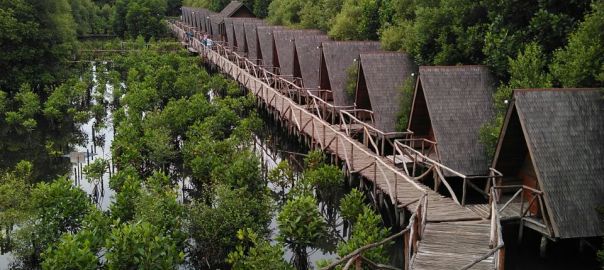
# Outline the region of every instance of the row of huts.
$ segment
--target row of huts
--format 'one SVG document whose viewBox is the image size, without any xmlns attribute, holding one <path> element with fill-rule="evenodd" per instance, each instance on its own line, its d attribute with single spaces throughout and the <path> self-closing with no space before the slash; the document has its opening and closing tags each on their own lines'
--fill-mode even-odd
<svg viewBox="0 0 604 270">
<path fill-rule="evenodd" d="M 529 198 L 532 189 L 542 192 L 543 209 L 530 208 L 535 217 L 541 217 L 550 228 L 537 230 L 551 238 L 584 238 L 604 235 L 604 223 L 596 208 L 604 206 L 604 101 L 600 89 L 519 89 L 514 91 L 499 139 L 494 157 L 490 158 L 479 138 L 479 129 L 494 117 L 493 96 L 497 83 L 486 66 L 417 66 L 407 53 L 381 51 L 379 42 L 361 41 L 332 41 L 323 33 L 317 30 L 302 30 L 270 25 L 259 19 L 241 2 L 233 1 L 219 13 L 201 9 L 182 7 L 182 19 L 185 23 L 211 35 L 213 39 L 265 67 L 281 74 L 301 78 L 303 88 L 331 90 L 331 95 L 326 99 L 336 106 L 352 106 L 374 112 L 374 127 L 385 132 L 394 131 L 402 102 L 401 86 L 407 80 L 415 80 L 415 87 L 408 127 L 416 138 L 424 138 L 438 143 L 438 162 L 464 175 L 471 176 L 488 174 L 491 167 L 504 174 L 499 184 L 531 187 L 521 194 Z M 346 93 L 347 71 L 353 64 L 359 69 L 355 97 Z"/>
</svg>

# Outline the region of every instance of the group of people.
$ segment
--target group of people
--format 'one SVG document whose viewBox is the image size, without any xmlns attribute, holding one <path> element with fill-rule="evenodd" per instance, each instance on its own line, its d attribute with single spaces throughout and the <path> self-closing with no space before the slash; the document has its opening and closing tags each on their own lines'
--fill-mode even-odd
<svg viewBox="0 0 604 270">
<path fill-rule="evenodd" d="M 214 46 L 213 45 L 213 40 L 209 38 L 209 36 L 208 34 L 204 34 L 202 37 L 201 43 L 205 46 L 210 47 Z M 186 34 L 188 38 L 188 41 L 191 42 L 194 36 L 194 33 L 190 31 L 187 31 Z"/>
</svg>

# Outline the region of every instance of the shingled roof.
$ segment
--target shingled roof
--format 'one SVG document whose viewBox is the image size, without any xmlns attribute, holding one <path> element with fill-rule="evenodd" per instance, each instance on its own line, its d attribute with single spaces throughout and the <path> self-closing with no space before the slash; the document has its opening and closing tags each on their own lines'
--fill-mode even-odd
<svg viewBox="0 0 604 270">
<path fill-rule="evenodd" d="M 233 20 L 233 24 L 236 42 L 237 42 L 237 50 L 235 50 L 239 53 L 246 53 L 248 52 L 247 43 L 245 37 L 245 32 L 244 23 L 245 19 L 238 18 Z"/>
<path fill-rule="evenodd" d="M 497 168 L 506 162 L 503 159 L 510 155 L 505 152 L 514 151 L 519 145 L 503 144 L 504 140 L 509 142 L 514 134 L 522 134 L 532 160 L 540 189 L 544 192 L 544 201 L 552 221 L 555 236 L 563 238 L 591 237 L 604 235 L 604 223 L 596 208 L 604 206 L 604 102 L 601 89 L 528 89 L 514 91 L 514 99 L 510 107 L 499 142 L 493 167 Z M 521 133 L 512 131 L 513 126 L 511 122 L 520 122 Z"/>
<path fill-rule="evenodd" d="M 304 36 L 300 36 L 295 39 L 295 46 L 296 48 L 294 57 L 298 59 L 299 68 L 300 72 L 299 76 L 301 77 L 305 88 L 319 88 L 320 83 L 319 80 L 320 65 L 321 51 L 320 47 L 321 43 L 329 39 L 327 35 L 306 35 Z M 293 73 L 297 77 L 298 74 Z M 297 69 L 294 66 L 294 71 Z"/>
<path fill-rule="evenodd" d="M 223 17 L 219 14 L 215 14 L 211 16 L 209 16 L 209 23 L 210 31 L 209 33 L 215 38 L 213 39 L 218 39 L 221 34 L 220 30 L 220 26 L 223 22 Z"/>
<path fill-rule="evenodd" d="M 295 41 L 296 37 L 300 36 L 309 35 L 314 35 L 321 34 L 321 31 L 317 30 L 293 30 L 290 29 L 286 30 L 277 30 L 273 31 L 274 38 L 277 51 L 280 70 L 280 74 L 285 75 L 294 75 L 294 61 Z"/>
<path fill-rule="evenodd" d="M 234 47 L 237 47 L 237 42 L 235 36 L 233 21 L 236 18 L 225 18 L 224 21 L 224 27 L 227 40 L 227 47 L 231 49 Z"/>
<path fill-rule="evenodd" d="M 488 171 L 488 166 L 490 162 L 483 144 L 479 141 L 479 129 L 494 116 L 492 97 L 495 89 L 495 82 L 486 66 L 420 66 L 419 71 L 419 81 L 415 91 L 413 105 L 409 123 L 409 129 L 415 132 L 419 132 L 417 126 L 431 125 L 434 137 L 438 145 L 441 163 L 465 175 L 485 175 Z M 422 110 L 421 106 L 426 106 L 428 117 L 427 121 L 416 113 Z M 452 176 L 447 171 L 446 176 Z"/>
<path fill-rule="evenodd" d="M 359 58 L 359 54 L 366 52 L 379 51 L 380 47 L 380 42 L 356 41 L 330 41 L 322 43 L 322 48 L 321 65 L 325 64 L 326 68 L 325 73 L 320 71 L 320 80 L 323 81 L 328 80 L 331 89 L 333 93 L 333 101 L 336 106 L 341 106 L 352 105 L 354 102 L 353 98 L 348 95 L 345 90 L 345 86 L 347 78 L 347 70 L 354 62 L 354 60 Z"/>
<path fill-rule="evenodd" d="M 248 48 L 248 59 L 259 59 L 261 55 L 260 49 L 257 32 L 257 27 L 266 23 L 262 20 L 258 19 L 248 20 L 244 21 L 244 25 L 246 41 Z"/>
<path fill-rule="evenodd" d="M 231 1 L 228 5 L 221 10 L 220 14 L 223 18 L 230 17 L 237 17 L 237 15 L 243 15 L 241 14 L 236 14 L 239 13 L 245 13 L 246 15 L 241 17 L 249 17 L 251 16 L 247 16 L 248 13 L 253 14 L 242 2 L 236 1 Z"/>
<path fill-rule="evenodd" d="M 395 131 L 396 127 L 397 119 L 401 106 L 401 88 L 406 79 L 413 79 L 412 74 L 417 72 L 417 67 L 407 53 L 387 52 L 376 52 L 374 53 L 364 53 L 360 54 L 360 62 L 359 77 L 355 100 L 357 107 L 364 109 L 368 109 L 374 111 L 375 127 L 385 132 L 390 132 Z"/>
<path fill-rule="evenodd" d="M 263 65 L 268 66 L 278 66 L 278 64 L 273 33 L 273 31 L 277 30 L 286 29 L 282 26 L 257 26 L 257 32 L 263 61 Z"/>
</svg>

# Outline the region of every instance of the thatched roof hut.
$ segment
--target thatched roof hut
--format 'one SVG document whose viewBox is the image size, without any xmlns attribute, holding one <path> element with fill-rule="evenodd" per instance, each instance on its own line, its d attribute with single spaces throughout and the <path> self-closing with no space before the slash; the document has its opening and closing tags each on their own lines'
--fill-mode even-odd
<svg viewBox="0 0 604 270">
<path fill-rule="evenodd" d="M 257 19 L 252 20 L 248 20 L 244 21 L 244 27 L 247 47 L 248 49 L 248 58 L 252 60 L 257 59 L 261 59 L 262 54 L 261 53 L 257 32 L 257 27 L 266 24 L 263 20 Z"/>
<path fill-rule="evenodd" d="M 380 51 L 380 42 L 356 41 L 330 41 L 322 43 L 322 48 L 320 72 L 320 85 L 321 89 L 327 89 L 333 91 L 333 103 L 337 106 L 345 106 L 354 104 L 354 97 L 349 96 L 345 91 L 345 87 L 347 79 L 347 69 L 355 63 L 355 59 L 359 59 L 359 54 L 366 52 Z"/>
<path fill-rule="evenodd" d="M 294 75 L 294 64 L 295 60 L 294 56 L 295 46 L 295 40 L 298 36 L 313 35 L 317 35 L 322 33 L 318 30 L 293 30 L 289 29 L 287 30 L 277 30 L 273 31 L 274 38 L 278 59 L 280 70 L 281 75 Z"/>
<path fill-rule="evenodd" d="M 515 90 L 503 126 L 492 166 L 504 175 L 503 184 L 516 184 L 515 181 L 520 181 L 525 185 L 531 186 L 542 191 L 547 214 L 551 221 L 554 237 L 563 238 L 579 238 L 600 236 L 604 235 L 604 223 L 596 208 L 604 206 L 604 182 L 602 178 L 604 174 L 604 104 L 601 89 L 528 89 Z"/>
<path fill-rule="evenodd" d="M 329 40 L 328 35 L 305 35 L 303 36 L 296 37 L 295 42 L 295 46 L 294 57 L 295 61 L 294 68 L 294 76 L 303 78 L 302 79 L 304 87 L 315 89 L 319 88 L 319 76 L 321 52 L 321 43 Z"/>
<path fill-rule="evenodd" d="M 389 52 L 376 52 L 372 53 L 364 53 L 360 54 L 359 72 L 356 91 L 355 100 L 356 107 L 360 109 L 365 109 L 373 111 L 375 120 L 374 126 L 378 129 L 387 132 L 395 131 L 397 121 L 401 107 L 402 87 L 406 80 L 414 80 L 412 74 L 417 74 L 417 67 L 409 55 L 405 53 Z"/>
<path fill-rule="evenodd" d="M 267 66 L 278 67 L 278 62 L 276 48 L 273 33 L 273 31 L 284 29 L 286 28 L 282 26 L 257 26 L 257 32 L 258 38 L 261 51 L 263 65 Z"/>
<path fill-rule="evenodd" d="M 494 113 L 492 98 L 495 88 L 495 81 L 486 66 L 421 66 L 419 70 L 419 79 L 416 86 L 408 127 L 417 137 L 421 137 L 436 141 L 441 163 L 456 171 L 469 176 L 487 174 L 490 162 L 484 146 L 479 140 L 479 131 L 482 126 L 493 118 Z M 445 172 L 445 176 L 451 176 L 449 172 Z"/>
</svg>

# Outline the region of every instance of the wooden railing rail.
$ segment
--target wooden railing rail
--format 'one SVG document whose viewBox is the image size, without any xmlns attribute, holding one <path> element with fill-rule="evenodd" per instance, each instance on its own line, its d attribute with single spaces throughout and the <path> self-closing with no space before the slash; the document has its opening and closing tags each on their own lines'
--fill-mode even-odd
<svg viewBox="0 0 604 270">
<path fill-rule="evenodd" d="M 478 180 L 484 180 L 488 183 L 501 176 L 490 173 L 489 175 L 468 176 L 458 172 L 427 156 L 431 153 L 435 152 L 438 158 L 438 151 L 436 143 L 426 139 L 399 139 L 394 142 L 393 154 L 391 162 L 395 163 L 400 155 L 402 161 L 406 158 L 413 162 L 411 172 L 404 166 L 407 173 L 413 177 L 416 177 L 416 169 L 419 164 L 423 164 L 432 169 L 435 177 L 435 189 L 438 189 L 440 183 L 444 184 L 454 200 L 463 206 L 466 204 L 467 192 L 468 186 L 481 194 L 488 199 L 489 194 L 472 182 Z M 459 201 L 456 195 L 445 177 L 443 171 L 462 179 L 462 197 Z"/>
<path fill-rule="evenodd" d="M 409 269 L 417 252 L 418 242 L 422 239 L 425 226 L 425 221 L 427 218 L 427 194 L 424 193 L 418 200 L 420 202 L 416 207 L 411 216 L 408 225 L 402 230 L 380 241 L 369 244 L 359 248 L 335 261 L 321 270 L 329 270 L 334 269 L 341 264 L 346 263 L 343 269 L 346 269 L 354 264 L 357 269 L 365 262 L 365 266 L 377 265 L 371 262 L 367 263 L 363 258 L 364 253 L 374 248 L 390 243 L 397 238 L 402 236 L 404 245 L 404 269 Z M 386 267 L 392 269 L 394 268 Z"/>
</svg>

